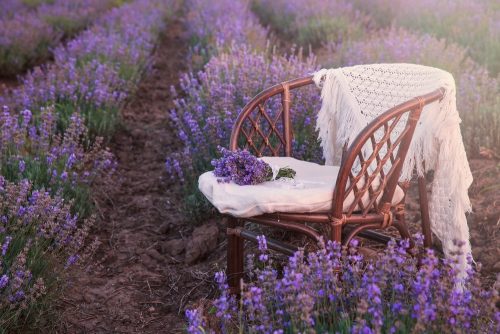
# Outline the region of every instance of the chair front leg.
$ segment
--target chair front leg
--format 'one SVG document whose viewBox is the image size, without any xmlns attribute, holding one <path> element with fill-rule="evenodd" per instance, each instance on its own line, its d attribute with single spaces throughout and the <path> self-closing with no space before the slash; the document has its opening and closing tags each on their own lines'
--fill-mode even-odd
<svg viewBox="0 0 500 334">
<path fill-rule="evenodd" d="M 330 225 L 330 233 L 331 235 L 329 240 L 341 243 L 342 239 L 342 231 L 343 223 L 345 220 L 345 219 L 344 215 L 342 219 L 334 218 L 331 220 Z"/>
<path fill-rule="evenodd" d="M 243 224 L 238 219 L 231 216 L 227 216 L 227 275 L 228 283 L 231 293 L 238 294 L 240 293 L 240 282 L 243 277 L 244 269 L 244 239 L 239 236 L 239 232 L 236 228 Z"/>
</svg>

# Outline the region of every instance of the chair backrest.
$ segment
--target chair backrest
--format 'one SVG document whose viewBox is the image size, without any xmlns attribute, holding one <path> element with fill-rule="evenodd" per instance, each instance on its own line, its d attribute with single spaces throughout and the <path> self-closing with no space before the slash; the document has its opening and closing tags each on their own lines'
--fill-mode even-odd
<svg viewBox="0 0 500 334">
<path fill-rule="evenodd" d="M 263 91 L 253 98 L 243 109 L 239 115 L 233 127 L 230 142 L 230 150 L 235 150 L 238 148 L 243 148 L 247 149 L 255 155 L 259 157 L 264 155 L 273 156 L 292 156 L 292 141 L 293 137 L 290 107 L 291 105 L 291 95 L 290 91 L 313 83 L 312 76 L 309 76 L 285 82 L 271 87 Z M 275 106 L 274 114 L 269 111 L 266 107 L 266 102 L 280 94 L 279 106 Z"/>
<path fill-rule="evenodd" d="M 370 212 L 384 213 L 390 210 L 393 197 L 398 184 L 404 162 L 417 124 L 424 106 L 442 98 L 444 91 L 442 87 L 430 93 L 413 98 L 386 111 L 370 122 L 358 135 L 350 145 L 343 157 L 333 196 L 333 216 L 340 219 L 343 213 L 348 217 L 355 211 L 365 215 Z M 343 205 L 348 196 L 354 196 L 348 210 L 344 210 Z"/>
<path fill-rule="evenodd" d="M 344 153 L 333 196 L 332 216 L 339 218 L 345 213 L 348 217 L 355 211 L 361 211 L 365 215 L 370 212 L 381 212 L 389 209 L 415 128 L 424 106 L 441 98 L 445 90 L 441 88 L 428 94 L 414 98 L 390 109 L 373 120 L 359 134 Z M 262 91 L 245 106 L 233 126 L 230 142 L 230 150 L 245 148 L 257 156 L 269 155 L 274 156 L 292 156 L 292 128 L 290 111 L 291 97 L 291 90 L 313 84 L 312 75 L 282 83 Z M 279 94 L 281 106 L 274 116 L 266 109 L 265 102 Z M 343 202 L 350 196 L 354 196 L 347 211 L 343 212 Z M 398 132 L 396 128 L 404 130 Z"/>
</svg>

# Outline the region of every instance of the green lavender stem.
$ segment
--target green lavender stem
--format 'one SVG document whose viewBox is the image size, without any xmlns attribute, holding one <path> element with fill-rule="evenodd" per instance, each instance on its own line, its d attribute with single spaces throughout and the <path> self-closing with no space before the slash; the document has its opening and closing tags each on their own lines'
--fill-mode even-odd
<svg viewBox="0 0 500 334">
<path fill-rule="evenodd" d="M 282 167 L 284 168 L 280 168 L 275 179 L 286 178 L 291 178 L 293 179 L 295 177 L 296 173 L 294 170 L 289 167 Z M 267 181 L 271 181 L 273 176 L 272 168 L 269 166 L 267 173 Z"/>
</svg>

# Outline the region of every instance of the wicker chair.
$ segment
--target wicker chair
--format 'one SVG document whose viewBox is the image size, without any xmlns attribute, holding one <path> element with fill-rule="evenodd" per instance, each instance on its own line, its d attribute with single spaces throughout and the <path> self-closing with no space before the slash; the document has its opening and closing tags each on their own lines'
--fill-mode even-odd
<svg viewBox="0 0 500 334">
<path fill-rule="evenodd" d="M 257 234 L 244 228 L 245 221 L 301 233 L 317 241 L 324 235 L 321 231 L 327 231 L 325 238 L 347 244 L 357 235 L 387 244 L 390 237 L 372 230 L 384 230 L 393 225 L 402 237 L 412 239 L 405 223 L 404 199 L 395 206 L 391 202 L 397 186 L 401 186 L 406 196 L 409 183 L 402 184 L 398 182 L 402 167 L 417 123 L 424 105 L 441 99 L 445 89 L 439 89 L 428 94 L 417 97 L 388 110 L 372 121 L 357 137 L 348 148 L 344 147 L 340 169 L 335 185 L 331 210 L 327 212 L 313 213 L 279 213 L 265 214 L 248 218 L 227 217 L 227 272 L 229 285 L 234 292 L 239 292 L 239 283 L 244 271 L 244 240 L 257 242 Z M 293 136 L 290 111 L 291 105 L 291 91 L 314 83 L 311 75 L 282 83 L 262 91 L 245 106 L 233 127 L 229 149 L 246 148 L 258 157 L 265 152 L 275 156 L 292 156 L 292 140 Z M 427 248 L 432 244 L 425 179 L 418 178 L 424 244 Z M 289 244 L 267 238 L 268 248 L 292 255 L 297 249 Z M 281 97 L 281 108 L 276 115 L 270 115 L 265 108 L 265 102 L 274 97 Z M 401 121 L 406 123 L 403 130 L 395 140 L 391 134 L 396 124 Z M 347 211 L 343 207 L 344 201 L 349 194 L 354 194 L 354 198 Z M 268 125 L 264 132 L 259 124 L 262 120 Z M 378 130 L 384 134 L 377 139 L 375 135 Z M 381 182 L 373 182 L 376 177 L 380 177 Z M 369 145 L 371 150 L 364 150 Z M 359 180 L 364 180 L 361 187 Z M 314 229 L 310 225 L 320 227 Z"/>
</svg>

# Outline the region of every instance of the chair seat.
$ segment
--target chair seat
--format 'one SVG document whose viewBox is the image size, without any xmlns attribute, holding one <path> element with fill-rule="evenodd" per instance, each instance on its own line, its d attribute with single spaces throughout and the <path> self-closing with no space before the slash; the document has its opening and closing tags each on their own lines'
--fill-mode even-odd
<svg viewBox="0 0 500 334">
<path fill-rule="evenodd" d="M 327 166 L 299 160 L 289 157 L 265 157 L 261 159 L 272 166 L 281 167 L 290 167 L 296 171 L 296 175 L 293 181 L 289 180 L 279 180 L 266 182 L 256 185 L 240 186 L 234 183 L 220 183 L 212 172 L 206 172 L 199 177 L 198 184 L 200 190 L 206 197 L 221 213 L 244 218 L 273 212 L 304 213 L 323 212 L 331 210 L 333 193 L 340 166 Z M 404 198 L 404 191 L 398 186 L 395 192 L 392 203 L 397 204 Z M 343 206 L 346 211 L 355 199 L 352 192 L 345 201 Z M 364 204 L 368 203 L 368 193 L 363 200 Z M 380 181 L 376 179 L 373 184 L 376 188 Z"/>
</svg>

